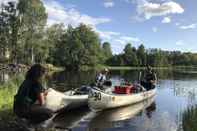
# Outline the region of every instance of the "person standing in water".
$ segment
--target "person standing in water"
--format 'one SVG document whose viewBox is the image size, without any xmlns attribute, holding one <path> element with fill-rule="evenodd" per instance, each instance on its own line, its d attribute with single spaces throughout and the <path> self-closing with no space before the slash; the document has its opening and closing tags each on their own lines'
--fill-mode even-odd
<svg viewBox="0 0 197 131">
<path fill-rule="evenodd" d="M 54 113 L 52 110 L 48 109 L 43 106 L 45 102 L 45 97 L 47 93 L 43 87 L 42 85 L 42 81 L 45 75 L 45 68 L 39 64 L 35 64 L 30 68 L 26 74 L 25 80 L 23 82 L 20 86 L 14 99 L 14 112 L 18 117 L 25 118 L 31 121 L 36 122 L 40 122 L 48 119 L 53 116 L 53 112 Z"/>
<path fill-rule="evenodd" d="M 141 81 L 141 85 L 147 90 L 154 89 L 156 85 L 157 78 L 156 75 L 152 70 L 151 66 L 148 65 L 146 68 L 145 75 L 144 76 L 144 80 Z"/>
</svg>

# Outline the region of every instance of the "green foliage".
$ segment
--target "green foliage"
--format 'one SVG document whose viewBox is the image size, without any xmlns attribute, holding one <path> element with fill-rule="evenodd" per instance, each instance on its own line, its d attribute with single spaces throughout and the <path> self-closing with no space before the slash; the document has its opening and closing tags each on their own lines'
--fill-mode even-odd
<svg viewBox="0 0 197 131">
<path fill-rule="evenodd" d="M 71 26 L 68 27 L 68 28 L 62 36 L 62 37 L 59 44 L 57 45 L 56 59 L 58 59 L 59 63 L 57 64 L 62 65 L 69 69 L 74 69 L 76 70 L 85 65 L 90 66 L 94 66 L 99 63 L 99 59 L 101 55 L 101 51 L 99 38 L 97 34 L 89 27 L 85 25 L 82 24 L 75 28 L 74 28 Z"/>
<path fill-rule="evenodd" d="M 44 26 L 46 25 L 47 17 L 47 16 L 44 5 L 43 4 L 40 0 L 19 0 L 19 2 L 17 6 L 17 8 L 19 12 L 19 16 L 21 20 L 21 22 L 19 30 L 22 36 L 21 38 L 21 42 L 23 42 L 24 46 L 22 54 L 24 61 L 30 64 L 30 63 L 34 63 L 34 61 L 39 62 L 41 62 L 46 59 L 47 49 L 46 45 L 43 40 Z"/>
<path fill-rule="evenodd" d="M 62 37 L 65 32 L 64 25 L 62 24 L 55 24 L 47 28 L 45 35 L 46 35 L 45 44 L 49 46 L 47 46 L 48 48 L 49 54 L 47 55 L 49 55 L 47 59 L 48 64 L 49 63 L 52 63 L 56 65 L 57 65 L 58 61 L 59 60 L 55 57 L 58 55 L 57 47 L 61 47 L 61 45 L 59 45 Z"/>
<path fill-rule="evenodd" d="M 17 63 L 27 64 L 40 63 L 47 63 L 52 64 L 58 66 L 63 66 L 69 69 L 75 70 L 98 67 L 98 65 L 103 65 L 105 64 L 113 66 L 144 66 L 148 64 L 157 67 L 180 66 L 197 66 L 197 54 L 193 53 L 184 53 L 177 51 L 163 51 L 159 49 L 146 49 L 142 43 L 137 49 L 128 43 L 121 54 L 117 54 L 113 55 L 111 50 L 110 43 L 108 42 L 101 43 L 97 33 L 88 26 L 83 24 L 82 24 L 77 27 L 68 26 L 67 28 L 62 24 L 55 24 L 50 27 L 46 25 L 47 17 L 46 11 L 42 1 L 40 0 L 19 0 L 17 4 L 13 2 L 9 2 L 9 3 L 1 6 L 0 15 L 0 62 Z M 5 57 L 10 55 L 10 57 Z"/>
<path fill-rule="evenodd" d="M 113 57 L 112 57 L 109 59 L 108 59 L 106 63 L 111 66 L 124 66 L 125 65 L 124 62 L 123 58 L 123 54 L 118 54 L 120 55 L 113 55 Z"/>
<path fill-rule="evenodd" d="M 104 58 L 106 58 L 106 60 L 112 57 L 112 54 L 111 47 L 109 42 L 104 42 L 102 46 Z"/>
<path fill-rule="evenodd" d="M 1 32 L 0 36 L 2 41 L 1 45 L 2 47 L 4 44 L 5 49 L 3 49 L 3 53 L 7 48 L 10 54 L 10 62 L 17 63 L 26 63 L 30 64 L 34 61 L 33 58 L 35 58 L 35 61 L 38 62 L 45 60 L 47 56 L 47 51 L 46 46 L 43 42 L 44 36 L 42 35 L 44 30 L 44 26 L 46 25 L 47 15 L 45 11 L 45 8 L 43 4 L 40 0 L 19 0 L 17 5 L 13 2 L 9 2 L 8 5 L 2 5 L 2 9 L 0 13 L 0 20 L 2 21 L 0 27 Z M 5 53 L 1 55 L 5 56 Z"/>
<path fill-rule="evenodd" d="M 131 47 L 131 44 L 129 43 L 125 46 L 124 51 L 124 53 L 123 58 L 126 65 L 135 66 L 139 65 L 138 64 L 138 61 L 136 53 L 136 49 Z"/>
<path fill-rule="evenodd" d="M 138 61 L 139 63 L 137 64 L 144 66 L 142 65 L 146 65 L 147 61 L 147 58 L 145 48 L 143 44 L 142 44 L 138 47 L 137 54 Z"/>
<path fill-rule="evenodd" d="M 2 4 L 1 10 L 0 13 L 0 47 L 1 55 L 0 53 L 1 59 L 1 60 L 6 58 L 6 52 L 9 48 L 11 53 L 11 58 L 13 61 L 16 57 L 16 53 L 17 47 L 16 49 L 17 39 L 18 23 L 17 14 L 17 10 L 14 2 L 8 2 L 8 4 Z"/>
<path fill-rule="evenodd" d="M 197 106 L 192 106 L 192 107 L 187 109 L 187 110 L 183 112 L 182 119 L 182 127 L 183 131 L 196 131 L 197 129 L 197 123 L 196 125 L 197 121 Z"/>
<path fill-rule="evenodd" d="M 8 118 L 13 116 L 14 115 L 10 115 L 14 112 L 12 111 L 13 105 L 14 95 L 15 95 L 17 90 L 23 79 L 23 75 L 22 74 L 18 74 L 20 75 L 14 76 L 6 82 L 0 85 L 0 118 L 1 120 L 5 120 L 7 121 L 13 118 Z"/>
</svg>

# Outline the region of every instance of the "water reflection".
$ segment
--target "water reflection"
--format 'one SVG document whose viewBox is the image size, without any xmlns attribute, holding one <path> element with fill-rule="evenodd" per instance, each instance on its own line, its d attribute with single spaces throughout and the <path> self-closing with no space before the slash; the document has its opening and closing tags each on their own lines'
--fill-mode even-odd
<svg viewBox="0 0 197 131">
<path fill-rule="evenodd" d="M 72 110 L 68 110 L 63 113 L 62 113 L 55 118 L 54 120 L 53 127 L 55 127 L 57 129 L 61 129 L 63 130 L 68 129 L 70 130 L 75 129 L 78 127 L 82 128 L 82 124 L 83 126 L 85 123 L 85 128 L 87 128 L 87 130 L 92 131 L 98 130 L 106 128 L 123 127 L 124 127 L 127 122 L 137 115 L 141 115 L 139 114 L 144 110 L 149 118 L 151 118 L 151 114 L 156 110 L 156 105 L 154 101 L 154 97 L 139 103 L 124 107 L 113 109 L 108 110 L 96 113 L 97 112 L 92 112 L 86 107 L 76 109 L 71 111 Z"/>
<path fill-rule="evenodd" d="M 197 81 L 195 80 L 176 80 L 172 81 L 174 82 L 174 88 L 173 86 L 174 94 L 175 95 L 181 97 L 187 97 L 188 99 L 189 104 L 193 104 L 197 102 Z"/>
<path fill-rule="evenodd" d="M 97 114 L 96 115 L 89 123 L 89 130 L 91 131 L 106 128 L 123 127 L 125 126 L 125 123 L 134 117 L 138 114 L 144 110 L 142 109 L 146 109 L 146 113 L 148 117 L 151 117 L 152 112 L 155 111 L 156 107 L 155 103 L 153 102 L 154 100 L 154 98 L 152 98 L 147 100 L 146 100 L 142 102 L 132 105 L 124 107 L 108 110 L 102 112 Z"/>
<path fill-rule="evenodd" d="M 81 86 L 82 85 L 92 84 L 90 83 L 94 82 L 96 73 L 95 71 L 79 72 L 68 72 L 62 71 L 64 72 L 55 72 L 49 80 L 48 84 L 49 86 L 57 89 L 61 91 L 65 91 L 72 88 L 76 88 Z"/>
<path fill-rule="evenodd" d="M 66 111 L 62 113 L 57 116 L 56 117 L 54 120 L 53 127 L 61 129 L 72 129 L 72 128 L 77 126 L 81 120 L 86 119 L 84 118 L 88 116 L 87 115 L 91 113 L 90 109 L 87 107 L 84 107 L 80 108 L 72 110 L 66 110 Z"/>
</svg>

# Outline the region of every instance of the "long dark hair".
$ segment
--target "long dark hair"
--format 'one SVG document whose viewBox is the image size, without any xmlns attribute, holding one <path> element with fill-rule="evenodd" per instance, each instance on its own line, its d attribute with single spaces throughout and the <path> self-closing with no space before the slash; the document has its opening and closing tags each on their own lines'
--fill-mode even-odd
<svg viewBox="0 0 197 131">
<path fill-rule="evenodd" d="M 46 71 L 44 67 L 40 64 L 35 64 L 27 71 L 26 75 L 26 79 L 29 80 L 33 81 L 38 82 L 39 79 L 44 75 Z"/>
</svg>

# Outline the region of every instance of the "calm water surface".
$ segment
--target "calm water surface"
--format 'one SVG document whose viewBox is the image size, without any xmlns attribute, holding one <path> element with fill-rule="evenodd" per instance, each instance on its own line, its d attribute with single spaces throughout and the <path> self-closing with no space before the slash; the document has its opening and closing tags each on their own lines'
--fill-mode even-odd
<svg viewBox="0 0 197 131">
<path fill-rule="evenodd" d="M 92 112 L 87 108 L 76 109 L 71 111 L 67 111 L 56 118 L 54 124 L 58 129 L 63 129 L 63 130 L 68 128 L 74 131 L 104 131 L 108 130 L 119 131 L 169 131 L 176 131 L 181 129 L 181 119 L 183 111 L 187 108 L 197 103 L 197 75 L 195 72 L 191 73 L 176 71 L 160 70 L 156 70 L 158 77 L 157 91 L 157 95 L 152 99 L 133 105 L 117 109 L 109 110 L 103 112 L 97 113 Z M 48 86 L 53 87 L 61 91 L 65 91 L 72 88 L 76 88 L 82 85 L 86 85 L 94 81 L 95 72 L 91 72 L 71 73 L 62 72 L 54 73 L 48 82 Z M 135 70 L 136 71 L 112 71 L 110 74 L 110 78 L 115 86 L 116 85 L 119 84 L 122 79 L 129 81 L 136 82 L 138 78 L 139 71 Z"/>
</svg>

